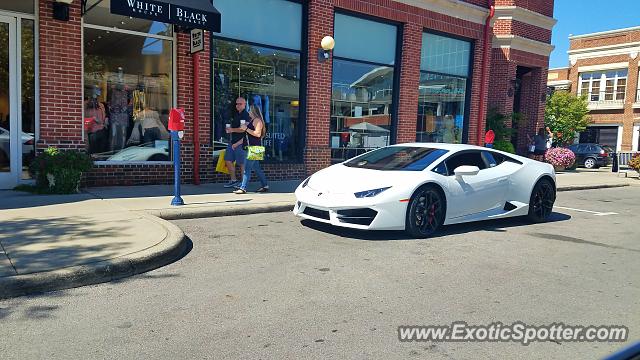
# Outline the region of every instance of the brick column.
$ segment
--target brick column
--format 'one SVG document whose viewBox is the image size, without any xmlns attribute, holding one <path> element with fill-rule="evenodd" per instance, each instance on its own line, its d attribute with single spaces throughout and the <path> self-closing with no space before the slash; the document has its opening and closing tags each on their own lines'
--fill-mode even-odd
<svg viewBox="0 0 640 360">
<path fill-rule="evenodd" d="M 508 49 L 494 48 L 492 51 L 492 57 L 490 75 L 490 81 L 488 99 L 488 105 L 487 110 L 494 108 L 501 114 L 508 116 L 513 112 L 513 96 L 508 96 L 509 90 L 512 86 L 511 81 L 516 79 L 516 73 L 517 65 L 508 59 Z"/>
<path fill-rule="evenodd" d="M 83 111 L 82 90 L 82 78 L 83 74 L 82 63 L 81 16 L 80 1 L 73 2 L 69 7 L 70 17 L 69 21 L 53 20 L 53 1 L 39 1 L 39 35 L 40 97 L 40 136 L 37 146 L 39 150 L 50 146 L 73 149 L 84 149 L 82 109 Z"/>
<path fill-rule="evenodd" d="M 334 16 L 333 1 L 329 0 L 310 0 L 308 7 L 309 11 L 308 50 L 307 99 L 306 146 L 304 150 L 304 161 L 309 175 L 330 165 L 330 146 L 329 141 L 330 119 L 331 88 L 332 74 L 332 59 L 320 63 L 317 56 L 317 52 L 320 47 L 321 40 L 325 36 L 333 34 L 333 20 Z"/>
<path fill-rule="evenodd" d="M 194 69 L 193 56 L 190 52 L 190 33 L 178 33 L 177 38 L 177 67 L 178 73 L 176 81 L 178 90 L 177 97 L 177 103 L 178 107 L 184 108 L 186 120 L 185 125 L 185 134 L 181 144 L 181 169 L 184 182 L 193 182 L 194 156 L 194 124 L 197 120 L 199 124 L 200 156 L 200 173 L 201 181 L 207 179 L 213 172 L 213 155 L 209 139 L 211 133 L 210 126 L 210 102 L 211 90 L 210 85 L 211 81 L 210 76 L 210 53 L 209 32 L 205 32 L 204 43 L 206 48 L 199 54 L 199 94 L 198 99 L 194 99 L 193 85 L 194 81 Z M 199 119 L 194 119 L 194 100 L 199 101 Z"/>
<path fill-rule="evenodd" d="M 639 65 L 640 55 L 635 55 L 637 57 L 629 59 L 629 66 L 626 91 L 624 106 L 623 131 L 622 138 L 622 151 L 630 151 L 632 150 L 634 118 L 638 114 L 634 112 L 633 106 L 636 101 L 636 92 L 638 88 L 639 81 L 638 77 L 639 73 Z"/>
<path fill-rule="evenodd" d="M 526 153 L 528 142 L 527 135 L 533 137 L 537 132 L 539 128 L 544 127 L 544 117 L 545 101 L 542 101 L 542 96 L 546 91 L 547 68 L 535 68 L 528 74 L 523 77 L 521 87 L 521 98 L 520 102 L 521 112 L 523 116 L 522 122 L 518 129 L 518 144 L 514 144 L 518 153 Z"/>
<path fill-rule="evenodd" d="M 420 65 L 422 42 L 422 34 L 423 28 L 419 24 L 409 23 L 404 25 L 400 79 L 400 88 L 396 90 L 400 92 L 398 107 L 397 132 L 396 143 L 415 142 L 416 138 L 418 101 L 419 95 Z"/>
</svg>

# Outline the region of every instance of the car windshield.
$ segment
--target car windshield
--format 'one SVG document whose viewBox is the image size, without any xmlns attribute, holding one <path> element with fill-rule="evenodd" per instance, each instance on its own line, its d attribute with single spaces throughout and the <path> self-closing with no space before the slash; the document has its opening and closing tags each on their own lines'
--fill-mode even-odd
<svg viewBox="0 0 640 360">
<path fill-rule="evenodd" d="M 415 146 L 391 146 L 378 149 L 359 156 L 344 163 L 345 166 L 359 168 L 390 171 L 396 170 L 405 171 L 422 171 L 443 155 L 447 153 L 447 150 Z"/>
</svg>

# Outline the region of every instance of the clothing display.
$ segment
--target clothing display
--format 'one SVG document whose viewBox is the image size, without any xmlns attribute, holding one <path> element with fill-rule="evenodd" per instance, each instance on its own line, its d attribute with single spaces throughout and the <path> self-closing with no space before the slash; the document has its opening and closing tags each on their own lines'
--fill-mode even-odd
<svg viewBox="0 0 640 360">
<path fill-rule="evenodd" d="M 87 136 L 89 145 L 89 153 L 100 153 L 106 151 L 108 135 L 106 129 L 108 120 L 106 114 L 106 110 L 104 105 L 94 98 L 87 102 L 85 108 L 85 128 L 87 132 Z"/>
<path fill-rule="evenodd" d="M 110 142 L 111 150 L 119 150 L 125 147 L 129 124 L 130 119 L 129 106 L 129 92 L 124 85 L 120 84 L 111 86 L 108 102 L 110 116 L 111 130 L 111 137 Z"/>
</svg>

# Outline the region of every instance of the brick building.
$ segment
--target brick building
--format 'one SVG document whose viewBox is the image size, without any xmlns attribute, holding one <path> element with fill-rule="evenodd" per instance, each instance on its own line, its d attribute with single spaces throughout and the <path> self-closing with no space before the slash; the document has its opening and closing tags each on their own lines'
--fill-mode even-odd
<svg viewBox="0 0 640 360">
<path fill-rule="evenodd" d="M 618 151 L 638 151 L 640 147 L 640 89 L 638 85 L 640 41 L 640 27 L 629 28 L 574 36 L 570 36 L 569 60 L 570 66 L 565 68 L 551 69 L 548 75 L 548 86 L 558 89 L 568 90 L 575 94 L 587 96 L 590 120 L 587 130 L 577 135 L 577 141 L 581 143 L 598 143 L 610 146 Z"/>
<path fill-rule="evenodd" d="M 521 152 L 526 145 L 522 137 L 542 123 L 553 14 L 553 0 L 214 0 L 213 5 L 221 15 L 221 32 L 204 31 L 204 51 L 196 56 L 190 55 L 190 26 L 160 19 L 166 6 L 212 6 L 209 0 L 104 0 L 73 0 L 67 7 L 62 0 L 3 0 L 0 4 L 0 88 L 0 125 L 4 130 L 0 166 L 0 188 L 7 188 L 30 179 L 25 169 L 34 153 L 49 146 L 86 150 L 95 158 L 95 167 L 85 178 L 89 186 L 170 183 L 172 179 L 167 123 L 170 107 L 184 107 L 187 120 L 182 147 L 183 181 L 224 182 L 226 176 L 213 172 L 216 151 L 224 147 L 228 137 L 223 129 L 231 117 L 235 98 L 241 95 L 262 109 L 267 125 L 265 171 L 270 179 L 300 178 L 326 166 L 374 148 L 404 141 L 482 143 L 485 113 L 491 106 L 506 114 L 517 111 L 526 115 L 515 140 Z M 335 46 L 326 60 L 319 44 L 326 35 L 335 38 Z M 212 19 L 192 17 L 189 21 L 201 23 Z"/>
</svg>

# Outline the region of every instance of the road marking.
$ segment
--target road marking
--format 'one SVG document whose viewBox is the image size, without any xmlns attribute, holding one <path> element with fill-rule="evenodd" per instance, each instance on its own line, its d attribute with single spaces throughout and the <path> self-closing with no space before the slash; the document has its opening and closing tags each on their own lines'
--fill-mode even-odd
<svg viewBox="0 0 640 360">
<path fill-rule="evenodd" d="M 567 207 L 554 206 L 554 208 L 568 210 L 579 212 L 582 212 L 594 214 L 596 216 L 603 216 L 614 215 L 618 215 L 618 213 L 612 212 L 600 212 L 587 210 L 571 208 Z"/>
</svg>

